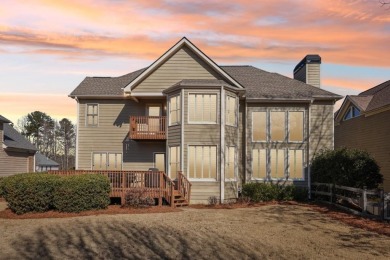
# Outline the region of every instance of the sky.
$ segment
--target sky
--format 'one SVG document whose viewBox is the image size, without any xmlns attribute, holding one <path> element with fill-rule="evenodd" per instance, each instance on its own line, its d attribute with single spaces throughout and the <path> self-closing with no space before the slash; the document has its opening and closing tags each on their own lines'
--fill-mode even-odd
<svg viewBox="0 0 390 260">
<path fill-rule="evenodd" d="M 184 36 L 190 40 L 219 65 L 252 65 L 262 69 L 292 77 L 293 68 L 307 54 L 318 54 L 322 57 L 321 72 L 322 88 L 344 96 L 357 94 L 390 79 L 390 5 L 382 7 L 378 0 L 308 0 L 216 1 L 151 0 L 145 1 L 99 0 L 0 0 L 0 114 L 14 122 L 31 112 L 39 110 L 59 120 L 65 117 L 76 122 L 76 102 L 67 96 L 87 76 L 119 76 L 149 65 Z"/>
</svg>

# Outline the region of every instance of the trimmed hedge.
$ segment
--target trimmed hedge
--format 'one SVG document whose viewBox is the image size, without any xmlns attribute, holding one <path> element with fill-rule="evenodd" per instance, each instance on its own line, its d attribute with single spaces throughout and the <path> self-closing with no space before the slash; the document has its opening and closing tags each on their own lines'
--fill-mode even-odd
<svg viewBox="0 0 390 260">
<path fill-rule="evenodd" d="M 110 202 L 109 194 L 110 192 L 110 184 L 108 179 L 106 176 L 95 174 L 89 174 L 85 175 L 76 175 L 64 177 L 61 181 L 60 184 L 54 192 L 53 197 L 54 209 L 64 212 L 79 212 L 87 210 L 107 208 Z"/>
<path fill-rule="evenodd" d="M 53 192 L 59 184 L 61 177 L 59 176 L 46 174 L 32 173 L 25 173 L 4 178 L 1 183 L 1 191 L 3 196 L 7 202 L 10 209 L 17 214 L 21 214 L 29 212 L 44 212 L 53 209 Z"/>
<path fill-rule="evenodd" d="M 307 189 L 302 187 L 298 187 L 291 185 L 282 185 L 270 183 L 247 183 L 243 185 L 242 192 L 242 196 L 249 198 L 252 202 L 256 202 L 273 201 L 273 200 L 280 201 L 288 201 L 290 200 L 303 201 L 307 200 Z"/>
<path fill-rule="evenodd" d="M 17 214 L 21 214 L 29 212 L 44 212 L 50 210 L 57 210 L 65 212 L 78 212 L 86 210 L 106 208 L 110 202 L 109 196 L 110 188 L 110 184 L 108 178 L 104 176 L 95 174 L 66 176 L 61 176 L 49 174 L 35 173 L 25 173 L 4 178 L 0 183 L 0 193 L 6 200 L 10 209 Z"/>
</svg>

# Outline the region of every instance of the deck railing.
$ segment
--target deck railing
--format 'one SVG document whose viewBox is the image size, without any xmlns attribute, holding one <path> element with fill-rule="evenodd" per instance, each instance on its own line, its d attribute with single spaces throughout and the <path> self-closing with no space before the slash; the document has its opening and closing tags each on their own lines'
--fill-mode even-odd
<svg viewBox="0 0 390 260">
<path fill-rule="evenodd" d="M 47 171 L 51 174 L 62 175 L 97 174 L 99 174 L 109 177 L 111 188 L 110 197 L 121 197 L 122 203 L 123 205 L 126 192 L 136 189 L 141 189 L 145 192 L 145 196 L 159 199 L 159 204 L 161 207 L 163 197 L 172 206 L 174 206 L 173 196 L 174 184 L 172 180 L 163 172 L 143 171 L 110 171 L 88 170 L 59 171 Z"/>
<path fill-rule="evenodd" d="M 129 139 L 138 139 L 159 140 L 166 140 L 166 116 L 130 116 L 130 124 Z"/>
<path fill-rule="evenodd" d="M 177 189 L 179 192 L 185 199 L 188 203 L 189 205 L 190 201 L 191 187 L 192 185 L 188 180 L 184 174 L 180 171 L 179 170 L 177 177 Z"/>
</svg>

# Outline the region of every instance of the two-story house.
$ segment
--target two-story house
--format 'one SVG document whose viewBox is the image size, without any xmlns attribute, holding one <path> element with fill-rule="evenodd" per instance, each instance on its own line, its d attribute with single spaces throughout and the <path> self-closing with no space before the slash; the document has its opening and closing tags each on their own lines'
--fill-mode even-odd
<svg viewBox="0 0 390 260">
<path fill-rule="evenodd" d="M 294 79 L 261 70 L 252 66 L 220 66 L 184 37 L 149 66 L 119 77 L 86 77 L 69 96 L 77 100 L 77 125 L 76 170 L 147 170 L 152 167 L 165 171 L 174 180 L 178 171 L 182 171 L 192 184 L 191 203 L 205 202 L 211 196 L 216 196 L 222 200 L 235 197 L 242 182 L 257 181 L 287 181 L 299 185 L 309 185 L 310 180 L 309 165 L 314 153 L 320 149 L 333 148 L 333 104 L 342 97 L 320 88 L 320 68 L 321 58 L 317 55 L 308 55 L 294 68 Z"/>
</svg>

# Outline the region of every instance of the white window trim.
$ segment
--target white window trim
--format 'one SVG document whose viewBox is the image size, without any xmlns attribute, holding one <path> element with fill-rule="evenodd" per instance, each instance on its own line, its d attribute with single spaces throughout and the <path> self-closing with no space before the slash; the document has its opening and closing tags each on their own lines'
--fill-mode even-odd
<svg viewBox="0 0 390 260">
<path fill-rule="evenodd" d="M 287 170 L 288 177 L 287 179 L 288 181 L 301 182 L 305 181 L 305 166 L 306 168 L 305 156 L 306 152 L 305 149 L 287 149 L 287 161 L 288 165 Z M 302 151 L 302 178 L 290 178 L 290 163 L 289 165 L 290 159 L 289 161 L 290 155 L 290 151 L 295 151 L 293 150 L 298 150 Z"/>
<path fill-rule="evenodd" d="M 220 123 L 219 118 L 220 113 L 219 109 L 220 95 L 218 92 L 188 92 L 187 95 L 187 122 L 188 124 L 199 125 L 217 125 Z M 191 94 L 200 95 L 216 95 L 216 122 L 204 121 L 190 121 L 190 120 L 189 109 L 190 111 L 189 104 L 190 106 L 189 98 Z"/>
<path fill-rule="evenodd" d="M 122 157 L 120 170 L 123 170 L 123 153 L 121 152 L 115 152 L 99 151 L 94 151 L 92 152 L 91 153 L 91 160 L 90 169 L 93 170 L 93 166 L 94 158 L 93 159 L 94 154 L 106 154 L 106 162 L 105 167 L 107 171 L 109 157 L 109 154 L 121 154 L 121 159 Z"/>
<path fill-rule="evenodd" d="M 235 112 L 234 110 L 235 116 L 235 120 L 234 124 L 229 123 L 226 117 L 227 117 L 227 106 L 225 105 L 225 123 L 226 125 L 236 127 L 238 124 L 238 108 L 239 110 L 238 102 L 238 98 L 235 96 L 231 94 L 226 94 L 225 100 L 225 104 L 227 103 L 227 101 L 228 97 L 236 99 L 235 100 Z"/>
<path fill-rule="evenodd" d="M 88 127 L 98 127 L 99 125 L 99 123 L 100 107 L 98 103 L 85 103 L 85 126 Z M 97 124 L 95 125 L 89 125 L 88 122 L 88 105 L 97 105 Z"/>
<path fill-rule="evenodd" d="M 172 126 L 181 125 L 181 115 L 183 106 L 181 98 L 181 94 L 179 93 L 171 96 L 169 96 L 168 103 L 168 112 L 167 110 L 168 118 L 168 126 Z M 171 120 L 171 110 L 170 112 L 171 106 L 171 98 L 175 98 L 173 97 L 178 97 L 178 99 L 180 102 L 179 111 L 180 111 L 178 116 L 179 116 L 178 122 L 172 123 Z M 178 111 L 177 109 L 176 112 Z"/>
<path fill-rule="evenodd" d="M 260 110 L 258 111 L 251 111 L 251 139 L 252 143 L 265 143 L 269 142 L 269 130 L 268 124 L 269 126 L 269 121 L 268 110 Z M 253 117 L 253 113 L 257 113 L 255 112 L 265 112 L 266 116 L 266 130 L 265 128 L 266 134 L 266 140 L 254 140 L 254 132 L 253 121 L 254 123 Z"/>
<path fill-rule="evenodd" d="M 228 168 L 226 164 L 227 160 L 226 159 L 226 153 L 227 149 L 226 148 L 230 148 L 233 147 L 234 149 L 234 161 L 232 162 L 234 166 L 234 177 L 232 178 L 226 178 L 226 171 L 225 174 L 225 181 L 237 181 L 237 172 L 238 164 L 236 163 L 237 161 L 237 147 L 235 146 L 230 146 L 228 144 L 225 149 L 225 172 Z"/>
<path fill-rule="evenodd" d="M 219 153 L 219 145 L 213 144 L 206 144 L 192 143 L 188 143 L 187 146 L 187 170 L 186 172 L 188 180 L 194 182 L 219 182 L 220 178 L 219 169 L 220 164 L 219 166 L 220 159 L 218 155 Z M 216 148 L 216 179 L 210 178 L 190 178 L 189 173 L 189 146 L 215 146 Z"/>
<path fill-rule="evenodd" d="M 288 136 L 287 137 L 288 143 L 293 144 L 298 144 L 305 143 L 306 130 L 305 125 L 306 118 L 306 114 L 305 110 L 288 110 L 287 113 L 287 132 Z M 290 138 L 290 112 L 303 112 L 303 131 L 302 136 L 303 134 L 303 140 L 301 141 L 291 141 Z"/>
</svg>

